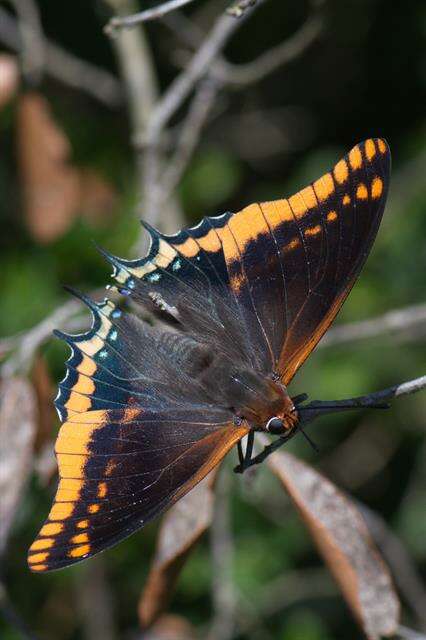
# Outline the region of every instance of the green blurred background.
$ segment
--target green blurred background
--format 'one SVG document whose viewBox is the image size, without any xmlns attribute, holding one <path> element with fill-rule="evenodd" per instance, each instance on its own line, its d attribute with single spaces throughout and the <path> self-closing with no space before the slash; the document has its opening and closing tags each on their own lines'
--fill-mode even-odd
<svg viewBox="0 0 426 640">
<path fill-rule="evenodd" d="M 178 192 L 187 221 L 239 208 L 253 201 L 287 196 L 321 174 L 358 141 L 375 135 L 387 138 L 393 155 L 393 176 L 386 214 L 367 266 L 339 317 L 339 323 L 362 320 L 396 309 L 425 302 L 426 286 L 426 118 L 426 4 L 422 1 L 353 0 L 326 4 L 327 25 L 322 37 L 293 63 L 241 91 L 222 91 Z M 79 92 L 46 77 L 35 89 L 47 98 L 55 120 L 71 144 L 70 162 L 77 168 L 94 172 L 107 192 L 105 216 L 82 204 L 63 235 L 43 243 L 32 230 L 23 211 L 23 187 L 17 147 L 19 94 L 0 110 L 0 206 L 1 225 L 0 334 L 6 337 L 31 328 L 67 299 L 61 285 L 68 284 L 85 291 L 106 285 L 110 270 L 93 246 L 93 240 L 117 255 L 129 256 L 137 236 L 135 169 L 126 106 L 110 109 Z M 236 638 L 299 640 L 355 639 L 362 636 L 314 550 L 311 540 L 276 482 L 265 467 L 248 488 L 241 478 L 232 476 L 232 513 L 235 583 L 242 600 L 241 618 L 255 617 Z M 322 470 L 330 479 L 380 514 L 393 532 L 399 536 L 418 570 L 426 576 L 425 447 L 425 397 L 421 394 L 395 401 L 390 412 L 355 413 L 320 421 L 311 431 L 322 453 L 311 452 L 303 442 L 291 442 L 290 449 Z M 87 617 L 79 595 L 91 569 L 90 563 L 46 576 L 29 574 L 25 553 L 48 510 L 56 481 L 45 484 L 35 472 L 17 512 L 1 573 L 12 603 L 37 638 L 75 640 L 88 637 Z M 426 361 L 425 328 L 317 350 L 294 381 L 293 392 L 307 391 L 312 398 L 344 398 L 375 390 L 424 374 Z M 45 34 L 68 51 L 118 74 L 110 41 L 101 31 L 110 14 L 103 2 L 38 0 Z M 104 554 L 102 568 L 111 599 L 116 638 L 137 638 L 136 606 L 155 543 L 157 523 Z M 294 33 L 310 12 L 307 2 L 270 0 L 242 27 L 225 51 L 232 62 L 244 63 Z M 211 617 L 211 568 L 207 536 L 189 559 L 180 578 L 171 609 L 205 630 Z M 172 61 L 182 45 L 163 23 L 146 25 L 162 89 L 177 71 Z M 55 385 L 63 375 L 66 347 L 52 339 L 42 347 L 43 360 Z M 214 12 L 200 0 L 185 13 L 207 27 Z M 5 620 L 0 623 L 0 637 L 9 640 L 22 636 Z M 409 606 L 404 606 L 404 623 L 419 626 Z M 59 427 L 55 419 L 51 426 L 52 438 Z"/>
</svg>

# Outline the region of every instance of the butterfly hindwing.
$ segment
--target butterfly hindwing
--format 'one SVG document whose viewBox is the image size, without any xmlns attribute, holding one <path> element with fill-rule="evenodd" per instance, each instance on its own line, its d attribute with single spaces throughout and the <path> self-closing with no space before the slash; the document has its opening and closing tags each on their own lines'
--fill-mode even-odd
<svg viewBox="0 0 426 640">
<path fill-rule="evenodd" d="M 203 478 L 248 430 L 243 425 L 236 427 L 225 411 L 189 407 L 185 409 L 154 411 L 131 408 L 120 410 L 96 410 L 72 416 L 61 428 L 55 448 L 58 461 L 60 480 L 56 496 L 48 518 L 29 551 L 29 565 L 32 570 L 41 572 L 70 565 L 111 546 L 141 527 L 181 497 Z"/>
</svg>

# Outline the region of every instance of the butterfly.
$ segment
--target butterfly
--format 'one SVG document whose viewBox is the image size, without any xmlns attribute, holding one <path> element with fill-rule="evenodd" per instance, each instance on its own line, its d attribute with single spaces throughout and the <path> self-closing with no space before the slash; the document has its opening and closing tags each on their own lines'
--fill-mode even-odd
<svg viewBox="0 0 426 640">
<path fill-rule="evenodd" d="M 383 139 L 370 139 L 354 147 L 333 169 L 288 199 L 252 204 L 238 212 L 205 218 L 198 224 L 169 237 L 150 227 L 151 245 L 146 258 L 128 261 L 103 252 L 112 265 L 118 291 L 160 319 L 153 324 L 107 299 L 99 303 L 81 295 L 93 315 L 91 330 L 79 335 L 56 334 L 69 344 L 71 352 L 55 403 L 62 423 L 55 447 L 60 479 L 52 508 L 29 552 L 28 561 L 32 571 L 42 572 L 71 565 L 116 544 L 163 512 L 203 479 L 244 436 L 261 430 L 280 435 L 292 433 L 298 425 L 297 406 L 286 387 L 331 324 L 355 282 L 374 242 L 384 209 L 390 174 L 390 151 Z"/>
</svg>

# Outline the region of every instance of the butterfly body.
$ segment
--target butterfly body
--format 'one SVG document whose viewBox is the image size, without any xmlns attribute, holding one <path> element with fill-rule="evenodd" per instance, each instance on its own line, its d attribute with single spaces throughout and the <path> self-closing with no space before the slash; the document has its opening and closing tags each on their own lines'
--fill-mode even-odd
<svg viewBox="0 0 426 640">
<path fill-rule="evenodd" d="M 153 326 L 134 313 L 128 313 L 108 299 L 98 303 L 80 295 L 93 314 L 92 327 L 85 333 L 73 336 L 57 333 L 71 348 L 66 377 L 61 381 L 55 404 L 62 423 L 55 447 L 60 480 L 54 503 L 46 521 L 30 549 L 28 563 L 38 573 L 67 566 L 112 546 L 163 512 L 206 476 L 222 459 L 246 434 L 251 447 L 255 430 L 285 436 L 298 426 L 298 401 L 290 398 L 287 386 L 334 319 L 360 273 L 374 241 L 384 209 L 389 180 L 390 152 L 383 139 L 371 139 L 357 145 L 326 174 L 289 198 L 249 205 L 240 211 L 204 219 L 197 225 L 169 237 L 149 227 L 151 246 L 146 257 L 128 261 L 103 252 L 112 265 L 118 291 L 162 319 L 162 323 Z"/>
</svg>

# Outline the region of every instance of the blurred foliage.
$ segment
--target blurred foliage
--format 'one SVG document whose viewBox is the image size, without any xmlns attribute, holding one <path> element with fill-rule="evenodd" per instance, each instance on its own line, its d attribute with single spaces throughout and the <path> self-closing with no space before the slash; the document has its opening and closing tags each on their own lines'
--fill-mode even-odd
<svg viewBox="0 0 426 640">
<path fill-rule="evenodd" d="M 321 41 L 294 63 L 244 91 L 221 95 L 221 108 L 207 129 L 179 190 L 188 221 L 195 222 L 202 216 L 240 208 L 254 200 L 286 196 L 318 176 L 355 143 L 367 136 L 381 135 L 389 141 L 393 156 L 393 181 L 384 221 L 368 264 L 338 319 L 342 322 L 364 319 L 392 309 L 426 301 L 426 185 L 423 162 L 426 145 L 426 46 L 426 5 L 423 0 L 390 3 L 383 0 L 329 2 L 327 30 Z M 134 169 L 125 108 L 111 113 L 82 94 L 45 79 L 39 89 L 49 100 L 56 119 L 70 139 L 74 164 L 96 169 L 120 194 L 113 216 L 100 226 L 78 217 L 66 235 L 45 246 L 36 244 L 26 229 L 22 213 L 22 192 L 16 164 L 15 135 L 16 100 L 1 111 L 0 200 L 1 232 L 0 332 L 3 337 L 30 328 L 66 299 L 61 286 L 66 283 L 88 291 L 106 284 L 110 270 L 94 248 L 93 241 L 119 255 L 128 256 L 139 232 L 135 211 Z M 320 459 L 303 441 L 290 443 L 290 449 L 323 469 L 333 481 L 379 512 L 406 544 L 419 570 L 426 576 L 425 450 L 425 399 L 422 394 L 396 401 L 389 412 L 353 413 L 318 422 L 313 434 L 321 450 Z M 309 537 L 271 475 L 262 468 L 250 488 L 234 477 L 233 522 L 235 537 L 235 578 L 238 589 L 253 607 L 266 584 L 287 572 L 320 565 Z M 34 476 L 17 515 L 12 540 L 2 570 L 12 600 L 36 634 L 45 639 L 78 640 L 85 637 L 76 595 L 85 574 L 81 566 L 39 577 L 28 572 L 25 553 L 50 506 L 54 482 L 45 488 Z M 417 341 L 387 337 L 317 351 L 294 382 L 293 393 L 307 391 L 315 398 L 348 397 L 384 387 L 424 374 L 426 359 L 424 336 Z M 324 597 L 311 597 L 308 583 L 305 596 L 287 607 L 286 602 L 262 622 L 270 637 L 285 640 L 359 639 L 360 635 L 339 594 L 330 595 L 331 579 L 325 578 L 327 587 Z M 108 16 L 101 1 L 64 3 L 39 0 L 46 35 L 73 53 L 116 72 L 111 48 L 101 29 Z M 119 637 L 128 638 L 137 627 L 136 605 L 154 547 L 157 524 L 153 524 L 106 554 L 106 570 L 113 593 Z M 307 3 L 270 1 L 243 27 L 226 52 L 233 61 L 244 62 L 293 33 L 306 17 Z M 179 581 L 172 609 L 198 625 L 207 625 L 211 612 L 210 595 L 211 579 L 208 540 L 204 539 L 191 557 Z M 353 451 L 353 464 L 364 472 L 355 487 L 331 460 L 348 437 L 367 425 L 392 445 L 379 451 L 367 428 Z M 168 54 L 178 44 L 164 25 L 153 23 L 146 27 L 154 49 L 161 84 L 165 86 L 175 72 Z M 256 155 L 256 145 L 247 153 L 251 135 L 263 135 L 271 108 L 275 110 L 283 151 Z M 53 340 L 43 350 L 55 381 L 62 377 L 65 348 Z M 258 131 L 240 130 L 237 123 L 247 112 L 259 112 Z M 21 637 L 5 622 L 0 622 L 0 636 L 6 640 Z M 298 111 L 291 132 L 285 118 L 288 106 Z M 380 463 L 370 475 L 371 448 L 375 448 Z"/>
</svg>

